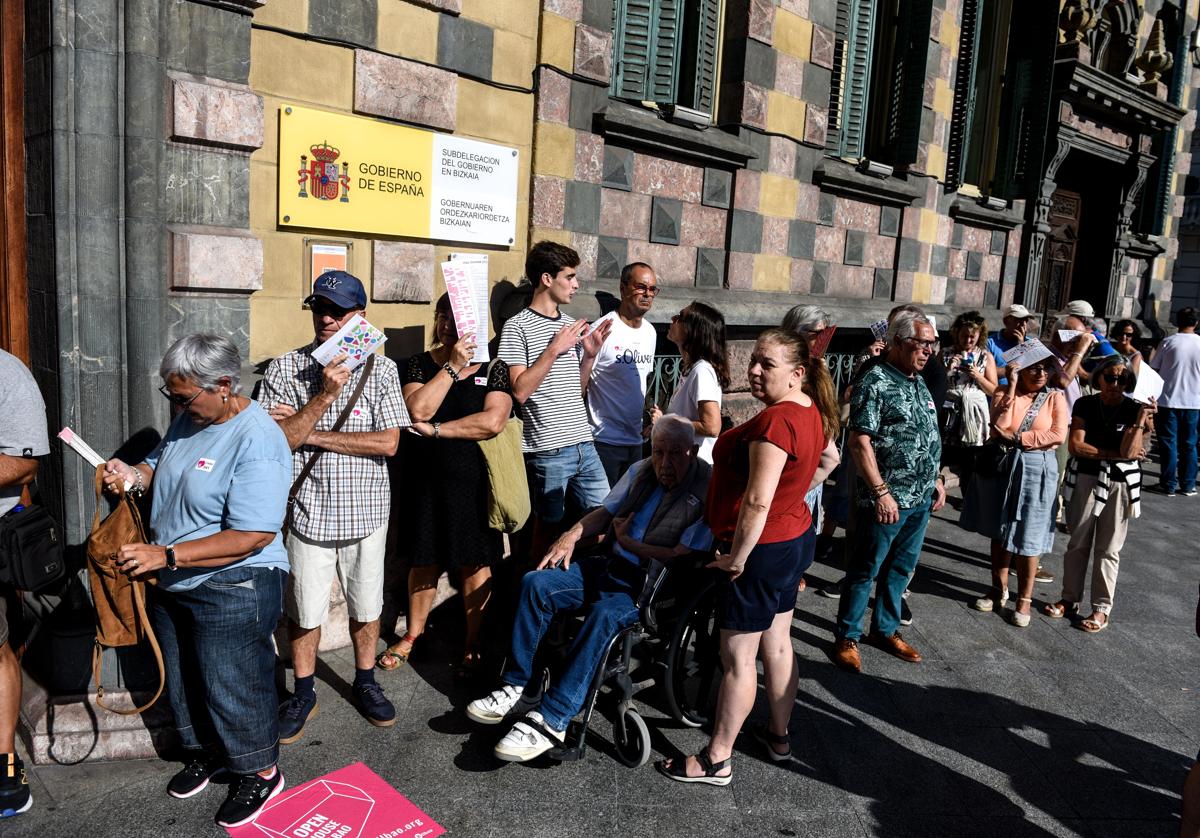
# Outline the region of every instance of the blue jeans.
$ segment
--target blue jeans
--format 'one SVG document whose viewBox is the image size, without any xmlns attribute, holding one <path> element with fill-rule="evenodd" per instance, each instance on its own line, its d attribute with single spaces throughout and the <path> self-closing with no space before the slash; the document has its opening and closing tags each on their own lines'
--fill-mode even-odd
<svg viewBox="0 0 1200 838">
<path fill-rule="evenodd" d="M 626 560 L 599 556 L 582 557 L 566 570 L 549 569 L 530 572 L 524 578 L 514 625 L 511 658 L 502 678 L 504 683 L 524 688 L 534 678 L 533 663 L 538 645 L 555 616 L 560 613 L 580 611 L 590 604 L 590 609 L 567 657 L 567 668 L 542 698 L 540 710 L 547 725 L 555 730 L 565 730 L 569 722 L 582 708 L 594 675 L 608 644 L 618 631 L 633 624 L 639 613 L 635 602 L 644 574 Z"/>
<path fill-rule="evenodd" d="M 532 513 L 545 523 L 556 523 L 563 519 L 568 498 L 583 512 L 600 505 L 611 490 L 602 464 L 592 441 L 574 445 L 525 454 L 525 459 L 532 501 Z"/>
<path fill-rule="evenodd" d="M 617 483 L 630 466 L 642 459 L 642 444 L 617 445 L 596 441 L 594 444 L 608 481 L 609 487 L 615 487 Z"/>
<path fill-rule="evenodd" d="M 1178 488 L 1187 491 L 1195 490 L 1197 477 L 1197 429 L 1200 409 L 1189 409 L 1164 407 L 1160 409 L 1157 433 L 1160 446 L 1161 482 L 1164 488 L 1172 491 Z"/>
<path fill-rule="evenodd" d="M 189 750 L 201 750 L 224 756 L 227 769 L 238 774 L 249 774 L 270 768 L 278 758 L 278 699 L 274 679 L 275 655 L 271 637 L 282 613 L 285 573 L 278 569 L 258 567 L 234 567 L 216 574 L 192 590 L 169 592 L 152 588 L 152 619 L 164 659 L 167 695 L 183 747 Z"/>
<path fill-rule="evenodd" d="M 843 583 L 835 633 L 837 638 L 857 640 L 862 636 L 861 621 L 869 602 L 872 584 L 878 579 L 871 624 L 872 632 L 890 637 L 900 626 L 901 599 L 918 562 L 931 510 L 931 500 L 926 500 L 922 505 L 908 509 L 901 509 L 897 523 L 885 525 L 876 522 L 874 507 L 853 506 L 851 513 L 851 529 L 846 553 L 847 571 Z"/>
</svg>

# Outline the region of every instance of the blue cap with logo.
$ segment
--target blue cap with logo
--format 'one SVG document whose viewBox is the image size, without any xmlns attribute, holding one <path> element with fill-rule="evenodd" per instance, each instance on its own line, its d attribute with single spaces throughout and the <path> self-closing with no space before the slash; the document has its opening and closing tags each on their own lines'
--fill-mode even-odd
<svg viewBox="0 0 1200 838">
<path fill-rule="evenodd" d="M 321 297 L 344 309 L 365 309 L 367 301 L 366 292 L 360 280 L 347 272 L 338 270 L 324 272 L 314 283 L 313 293 L 304 300 L 304 304 L 311 304 L 315 298 Z"/>
</svg>

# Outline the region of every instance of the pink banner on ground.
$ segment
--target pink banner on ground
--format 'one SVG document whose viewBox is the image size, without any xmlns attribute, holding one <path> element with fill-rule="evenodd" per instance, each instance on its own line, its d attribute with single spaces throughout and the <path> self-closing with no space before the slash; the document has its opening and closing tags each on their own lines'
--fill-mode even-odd
<svg viewBox="0 0 1200 838">
<path fill-rule="evenodd" d="M 445 833 L 444 829 L 362 763 L 356 763 L 286 791 L 268 804 L 253 823 L 227 830 L 233 838 L 435 838 Z"/>
</svg>

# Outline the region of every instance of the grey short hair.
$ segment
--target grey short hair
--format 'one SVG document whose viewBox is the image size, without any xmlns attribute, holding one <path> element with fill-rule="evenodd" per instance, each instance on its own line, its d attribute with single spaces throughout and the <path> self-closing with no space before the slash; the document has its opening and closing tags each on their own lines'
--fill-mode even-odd
<svg viewBox="0 0 1200 838">
<path fill-rule="evenodd" d="M 899 312 L 890 320 L 888 330 L 888 342 L 892 343 L 899 339 L 915 337 L 918 323 L 926 325 L 936 332 L 934 325 L 924 313 L 906 310 Z"/>
<path fill-rule="evenodd" d="M 781 324 L 782 328 L 799 334 L 813 329 L 818 325 L 823 323 L 827 327 L 833 325 L 831 316 L 821 307 L 814 305 L 797 305 L 790 309 L 784 316 Z"/>
<path fill-rule="evenodd" d="M 228 338 L 209 334 L 192 334 L 179 339 L 166 352 L 160 365 L 159 373 L 164 382 L 171 376 L 177 376 L 188 380 L 205 390 L 211 391 L 216 389 L 222 379 L 229 379 L 231 392 L 240 393 L 241 356 L 237 348 Z"/>
<path fill-rule="evenodd" d="M 652 428 L 651 437 L 652 444 L 661 442 L 674 441 L 686 447 L 693 447 L 696 443 L 694 425 L 691 421 L 678 414 L 667 414 L 660 417 Z"/>
</svg>

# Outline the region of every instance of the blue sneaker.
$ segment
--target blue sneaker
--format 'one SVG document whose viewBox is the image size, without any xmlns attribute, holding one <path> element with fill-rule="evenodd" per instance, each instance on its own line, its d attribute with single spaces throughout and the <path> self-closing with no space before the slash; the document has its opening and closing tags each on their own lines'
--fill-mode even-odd
<svg viewBox="0 0 1200 838">
<path fill-rule="evenodd" d="M 396 714 L 394 705 L 384 697 L 383 688 L 377 683 L 373 681 L 362 684 L 356 684 L 353 688 L 353 694 L 355 702 L 370 722 L 377 727 L 389 727 L 395 724 Z"/>
<path fill-rule="evenodd" d="M 302 696 L 294 695 L 279 706 L 279 743 L 284 744 L 290 744 L 301 738 L 305 725 L 316 713 L 318 709 L 318 703 L 315 693 L 309 693 Z"/>
<path fill-rule="evenodd" d="M 28 811 L 33 806 L 24 764 L 15 753 L 0 755 L 7 759 L 0 761 L 0 819 L 12 817 Z"/>
</svg>

